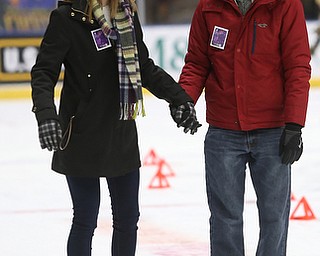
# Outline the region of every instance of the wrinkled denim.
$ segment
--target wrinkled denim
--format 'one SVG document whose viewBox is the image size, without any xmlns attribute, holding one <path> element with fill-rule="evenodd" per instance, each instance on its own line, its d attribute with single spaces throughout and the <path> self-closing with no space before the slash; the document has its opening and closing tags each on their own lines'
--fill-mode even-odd
<svg viewBox="0 0 320 256">
<path fill-rule="evenodd" d="M 204 151 L 205 155 L 206 180 L 208 203 L 211 214 L 210 219 L 210 238 L 211 256 L 244 256 L 243 218 L 245 185 L 245 178 L 247 166 L 250 171 L 251 178 L 257 198 L 257 204 L 259 216 L 260 233 L 256 256 L 286 256 L 287 237 L 290 207 L 291 183 L 291 166 L 282 164 L 279 154 L 279 141 L 283 128 L 267 129 L 262 129 L 251 131 L 234 131 L 221 129 L 210 126 L 206 134 Z"/>
<path fill-rule="evenodd" d="M 138 195 L 139 185 L 139 171 L 137 170 L 123 176 L 112 178 L 107 178 L 108 185 L 111 201 L 113 220 L 112 251 L 112 256 L 135 256 L 137 233 L 137 224 L 139 217 Z M 94 231 L 97 226 L 97 221 L 100 203 L 100 178 L 84 178 L 67 176 L 67 180 L 73 204 L 73 210 L 74 212 L 72 224 L 68 239 L 67 250 L 68 256 L 91 256 L 92 239 Z"/>
</svg>

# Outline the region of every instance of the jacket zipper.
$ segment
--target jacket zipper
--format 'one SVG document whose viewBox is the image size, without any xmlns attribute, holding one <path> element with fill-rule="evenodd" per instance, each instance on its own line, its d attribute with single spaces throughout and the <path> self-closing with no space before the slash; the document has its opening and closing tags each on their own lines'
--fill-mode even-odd
<svg viewBox="0 0 320 256">
<path fill-rule="evenodd" d="M 256 30 L 257 24 L 256 20 L 254 20 L 253 29 L 253 33 L 252 46 L 251 53 L 254 54 L 256 41 Z"/>
</svg>

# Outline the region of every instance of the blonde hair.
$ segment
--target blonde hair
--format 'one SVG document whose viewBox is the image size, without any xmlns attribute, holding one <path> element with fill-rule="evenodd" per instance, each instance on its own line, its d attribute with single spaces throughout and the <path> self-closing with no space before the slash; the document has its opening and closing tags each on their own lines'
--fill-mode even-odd
<svg viewBox="0 0 320 256">
<path fill-rule="evenodd" d="M 114 18 L 117 12 L 119 4 L 119 0 L 107 0 L 107 6 L 108 4 L 110 8 L 110 12 L 111 18 Z M 92 16 L 92 0 L 88 0 L 88 5 L 87 12 L 91 20 Z M 131 6 L 133 11 L 137 11 L 137 7 L 136 2 L 135 0 L 129 0 Z M 101 0 L 97 0 L 99 4 L 101 4 Z"/>
</svg>

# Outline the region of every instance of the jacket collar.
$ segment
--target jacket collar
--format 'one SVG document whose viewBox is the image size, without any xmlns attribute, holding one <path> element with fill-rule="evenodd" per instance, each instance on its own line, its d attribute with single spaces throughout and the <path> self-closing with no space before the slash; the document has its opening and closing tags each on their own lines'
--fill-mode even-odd
<svg viewBox="0 0 320 256">
<path fill-rule="evenodd" d="M 71 5 L 73 2 L 73 0 L 62 0 L 58 1 L 57 7 L 58 6 L 59 7 L 65 5 Z"/>
<path fill-rule="evenodd" d="M 283 0 L 253 0 L 252 3 L 256 5 L 263 5 L 267 4 L 268 5 L 270 9 L 275 6 L 279 4 L 279 3 L 285 1 Z M 222 0 L 222 1 L 231 3 L 232 4 L 236 4 L 236 0 Z M 215 2 L 215 0 L 208 0 L 208 2 Z"/>
<path fill-rule="evenodd" d="M 205 0 L 206 3 L 204 9 L 210 9 L 215 8 L 213 9 L 221 13 L 224 3 L 226 3 L 230 4 L 235 7 L 237 6 L 236 0 Z M 273 9 L 276 6 L 285 1 L 286 0 L 253 0 L 252 5 L 256 6 L 253 8 L 257 8 L 259 6 L 263 5 L 267 5 L 269 10 Z"/>
<path fill-rule="evenodd" d="M 252 3 L 265 4 L 277 4 L 279 2 L 284 1 L 282 0 L 252 0 Z M 228 2 L 232 1 L 236 2 L 236 0 L 223 0 Z"/>
<path fill-rule="evenodd" d="M 75 0 L 72 5 L 72 9 L 80 12 L 84 14 L 86 14 L 86 9 L 88 2 L 87 0 Z"/>
<path fill-rule="evenodd" d="M 58 1 L 58 7 L 65 5 L 69 5 L 71 7 L 70 12 L 70 14 L 71 18 L 81 22 L 88 25 L 96 27 L 99 26 L 97 22 L 94 18 L 93 16 L 91 20 L 90 21 L 86 10 L 87 0 L 65 0 L 61 1 Z"/>
<path fill-rule="evenodd" d="M 86 15 L 87 0 L 62 0 L 58 1 L 58 7 L 64 5 L 71 5 L 71 8 L 75 11 L 79 12 Z"/>
</svg>

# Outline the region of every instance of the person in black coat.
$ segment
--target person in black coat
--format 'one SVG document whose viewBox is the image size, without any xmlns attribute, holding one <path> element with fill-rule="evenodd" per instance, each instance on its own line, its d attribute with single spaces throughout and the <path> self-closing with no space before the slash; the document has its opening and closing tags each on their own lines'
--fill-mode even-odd
<svg viewBox="0 0 320 256">
<path fill-rule="evenodd" d="M 141 87 L 145 87 L 158 98 L 166 100 L 170 104 L 171 114 L 178 127 L 182 126 L 185 132 L 195 133 L 200 125 L 197 120 L 192 100 L 173 78 L 153 62 L 143 41 L 143 36 L 136 10 L 136 3 L 132 0 L 72 0 L 59 2 L 58 8 L 52 11 L 47 29 L 44 35 L 36 62 L 31 71 L 31 80 L 33 108 L 39 127 L 39 136 L 41 147 L 53 151 L 52 170 L 65 175 L 73 202 L 74 215 L 67 246 L 68 256 L 91 255 L 92 236 L 96 227 L 100 200 L 100 177 L 106 178 L 110 194 L 113 218 L 112 255 L 130 256 L 135 254 L 137 230 L 139 215 L 138 197 L 140 158 L 135 120 L 137 115 L 144 115 L 143 97 Z M 58 112 L 54 102 L 54 89 L 59 77 L 62 64 L 64 65 L 64 77 Z"/>
</svg>

